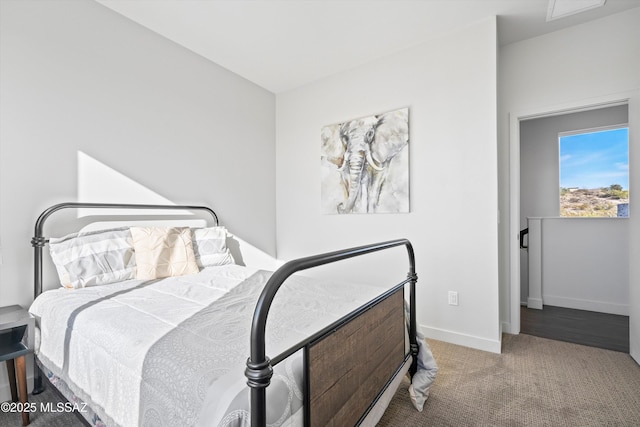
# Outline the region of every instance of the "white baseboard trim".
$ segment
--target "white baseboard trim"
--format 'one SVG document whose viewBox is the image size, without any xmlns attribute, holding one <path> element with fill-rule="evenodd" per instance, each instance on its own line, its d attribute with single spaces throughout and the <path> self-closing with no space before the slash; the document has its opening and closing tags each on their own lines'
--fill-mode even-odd
<svg viewBox="0 0 640 427">
<path fill-rule="evenodd" d="M 501 354 L 501 340 L 493 340 L 442 329 L 430 327 L 423 325 L 419 325 L 420 332 L 424 334 L 425 337 L 454 344 L 494 353 Z"/>
<path fill-rule="evenodd" d="M 539 310 L 543 309 L 543 299 L 535 298 L 528 298 L 527 303 L 527 308 L 534 309 L 539 309 Z"/>
<path fill-rule="evenodd" d="M 547 305 L 568 308 L 591 311 L 625 316 L 629 316 L 629 306 L 625 304 L 621 304 L 604 302 L 599 301 L 585 300 L 574 298 L 561 297 L 549 295 L 542 295 L 546 306 Z"/>
<path fill-rule="evenodd" d="M 8 384 L 7 369 L 3 366 L 4 362 L 0 362 L 0 366 L 2 366 L 2 370 L 4 371 L 4 375 L 1 379 L 4 381 L 0 383 L 0 402 L 11 401 L 11 392 L 9 382 Z M 32 393 L 33 387 L 33 376 L 28 374 L 27 379 L 27 384 L 28 394 Z"/>
<path fill-rule="evenodd" d="M 514 335 L 519 334 L 520 331 L 518 330 L 516 331 L 512 326 L 511 322 L 507 321 L 503 321 L 501 324 L 501 329 L 503 333 L 511 334 Z"/>
<path fill-rule="evenodd" d="M 6 384 L 0 384 L 0 402 L 10 401 L 11 400 L 10 387 L 8 383 Z"/>
</svg>

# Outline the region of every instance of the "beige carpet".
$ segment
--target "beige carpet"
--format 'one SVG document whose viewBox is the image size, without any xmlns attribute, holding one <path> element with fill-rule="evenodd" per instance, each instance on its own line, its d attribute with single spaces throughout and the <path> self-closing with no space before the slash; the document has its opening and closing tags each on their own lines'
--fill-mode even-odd
<svg viewBox="0 0 640 427">
<path fill-rule="evenodd" d="M 517 336 L 503 335 L 503 354 L 494 354 L 437 341 L 429 340 L 435 358 L 439 365 L 439 372 L 423 412 L 418 413 L 409 402 L 406 383 L 401 386 L 380 423 L 379 427 L 396 426 L 555 426 L 581 427 L 586 426 L 640 426 L 640 366 L 627 354 L 540 338 L 522 334 Z M 35 413 L 32 417 L 32 427 L 57 426 L 83 426 L 73 414 Z M 0 426 L 20 426 L 19 414 L 0 414 Z M 36 397 L 30 396 L 30 401 L 57 401 L 57 397 L 49 387 L 46 392 Z"/>
<path fill-rule="evenodd" d="M 640 426 L 640 367 L 628 354 L 540 338 L 522 334 L 503 336 L 502 354 L 494 354 L 436 341 L 428 340 L 439 367 L 438 375 L 422 413 L 418 413 L 410 404 L 405 383 L 398 391 L 378 426 L 618 426 Z"/>
</svg>

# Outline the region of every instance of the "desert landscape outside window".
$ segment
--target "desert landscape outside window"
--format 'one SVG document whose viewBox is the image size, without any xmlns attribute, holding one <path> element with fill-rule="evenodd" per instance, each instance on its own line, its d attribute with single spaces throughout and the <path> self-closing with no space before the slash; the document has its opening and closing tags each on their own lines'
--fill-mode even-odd
<svg viewBox="0 0 640 427">
<path fill-rule="evenodd" d="M 612 217 L 625 218 L 629 216 L 629 129 L 627 125 L 564 133 L 559 134 L 560 174 L 560 217 Z"/>
</svg>

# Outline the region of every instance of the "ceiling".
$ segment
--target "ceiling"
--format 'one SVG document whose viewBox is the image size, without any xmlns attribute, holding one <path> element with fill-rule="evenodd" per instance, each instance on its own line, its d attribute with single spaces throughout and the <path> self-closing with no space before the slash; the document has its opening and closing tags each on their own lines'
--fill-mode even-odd
<svg viewBox="0 0 640 427">
<path fill-rule="evenodd" d="M 270 91 L 278 93 L 295 88 L 455 31 L 492 16 L 498 16 L 498 37 L 500 45 L 516 42 L 640 6 L 640 0 L 607 0 L 605 6 L 546 22 L 549 0 L 253 0 L 96 0 L 97 2 Z M 587 0 L 554 0 L 574 3 Z"/>
</svg>

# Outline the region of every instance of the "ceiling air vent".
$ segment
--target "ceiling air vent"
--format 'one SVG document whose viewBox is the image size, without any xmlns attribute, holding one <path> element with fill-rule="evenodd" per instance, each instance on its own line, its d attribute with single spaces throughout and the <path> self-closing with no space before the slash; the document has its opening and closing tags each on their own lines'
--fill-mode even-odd
<svg viewBox="0 0 640 427">
<path fill-rule="evenodd" d="M 603 6 L 607 0 L 549 0 L 549 3 L 547 13 L 547 22 L 572 15 Z"/>
</svg>

